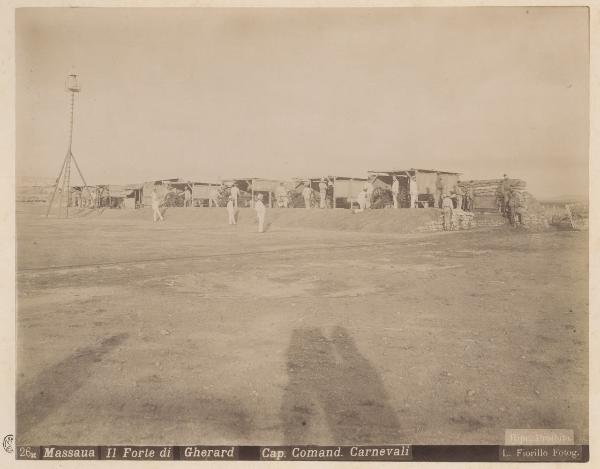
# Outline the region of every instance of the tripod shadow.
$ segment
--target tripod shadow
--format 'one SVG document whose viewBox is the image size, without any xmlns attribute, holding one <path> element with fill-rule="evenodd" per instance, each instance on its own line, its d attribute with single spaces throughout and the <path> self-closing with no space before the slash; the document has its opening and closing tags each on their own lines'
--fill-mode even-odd
<svg viewBox="0 0 600 469">
<path fill-rule="evenodd" d="M 42 371 L 32 382 L 21 385 L 17 382 L 16 407 L 17 438 L 21 437 L 33 428 L 41 423 L 59 407 L 68 403 L 71 396 L 82 387 L 93 373 L 96 364 L 102 361 L 104 357 L 121 344 L 128 338 L 128 334 L 118 334 L 106 338 L 99 343 L 79 350 L 53 366 Z"/>
</svg>

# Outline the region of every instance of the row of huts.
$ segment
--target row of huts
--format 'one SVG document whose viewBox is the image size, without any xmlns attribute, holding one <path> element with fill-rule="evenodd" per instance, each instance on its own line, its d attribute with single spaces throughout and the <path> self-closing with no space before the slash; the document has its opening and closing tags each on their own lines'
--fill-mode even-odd
<svg viewBox="0 0 600 469">
<path fill-rule="evenodd" d="M 243 207 L 252 207 L 256 195 L 260 193 L 270 207 L 276 206 L 276 196 L 283 187 L 290 198 L 290 207 L 304 207 L 304 202 L 300 194 L 307 183 L 318 197 L 320 181 L 324 180 L 328 184 L 327 205 L 332 208 L 351 208 L 367 180 L 371 181 L 376 191 L 389 194 L 395 175 L 399 182 L 399 207 L 410 207 L 409 179 L 415 176 L 418 194 L 418 205 L 422 207 L 435 206 L 435 197 L 438 178 L 442 180 L 445 188 L 451 191 L 461 178 L 459 172 L 412 168 L 404 170 L 369 171 L 367 177 L 359 177 L 332 175 L 293 178 L 288 180 L 281 180 L 253 177 L 225 179 L 221 181 L 201 181 L 178 178 L 155 180 L 139 184 L 115 185 L 77 186 L 71 188 L 71 205 L 89 206 L 93 195 L 93 206 L 98 207 L 133 209 L 151 205 L 152 190 L 158 185 L 169 189 L 168 205 L 198 207 L 209 206 L 216 194 L 222 194 L 235 184 L 240 190 L 239 205 Z M 473 209 L 492 210 L 496 208 L 495 202 L 490 200 L 490 194 L 482 193 L 480 198 L 476 189 Z M 20 198 L 24 201 L 42 201 L 43 195 L 30 193 Z M 470 183 L 464 181 L 459 184 L 464 188 Z M 219 205 L 224 205 L 223 199 Z"/>
<path fill-rule="evenodd" d="M 185 191 L 191 193 L 191 202 L 188 206 L 196 207 L 209 206 L 210 201 L 221 188 L 229 188 L 235 184 L 240 189 L 239 206 L 251 207 L 257 194 L 263 194 L 263 198 L 271 208 L 276 205 L 276 195 L 283 185 L 287 194 L 299 194 L 307 183 L 317 194 L 322 180 L 328 183 L 328 205 L 333 208 L 350 208 L 367 181 L 371 180 L 376 190 L 390 191 L 395 175 L 398 179 L 400 188 L 399 195 L 400 207 L 410 207 L 409 178 L 415 175 L 418 189 L 420 206 L 433 206 L 438 175 L 447 187 L 451 188 L 458 182 L 460 173 L 445 171 L 412 168 L 405 170 L 369 171 L 367 177 L 329 175 L 293 178 L 288 180 L 281 180 L 253 177 L 225 179 L 219 182 L 196 181 L 177 178 L 149 181 L 141 184 L 119 185 L 76 186 L 72 188 L 76 195 L 73 200 L 84 197 L 85 192 L 95 191 L 96 206 L 115 208 L 128 208 L 132 209 L 150 205 L 152 190 L 158 185 L 170 188 L 170 206 L 185 206 Z M 298 197 L 298 202 L 292 206 L 303 206 L 303 201 Z"/>
</svg>

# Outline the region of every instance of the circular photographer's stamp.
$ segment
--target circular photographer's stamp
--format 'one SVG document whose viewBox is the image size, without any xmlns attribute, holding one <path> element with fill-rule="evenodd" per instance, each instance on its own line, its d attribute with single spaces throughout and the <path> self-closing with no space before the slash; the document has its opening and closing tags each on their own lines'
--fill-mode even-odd
<svg viewBox="0 0 600 469">
<path fill-rule="evenodd" d="M 12 453 L 14 450 L 13 446 L 14 440 L 14 435 L 10 434 L 9 434 L 4 437 L 3 442 L 3 446 L 4 450 L 8 453 Z"/>
</svg>

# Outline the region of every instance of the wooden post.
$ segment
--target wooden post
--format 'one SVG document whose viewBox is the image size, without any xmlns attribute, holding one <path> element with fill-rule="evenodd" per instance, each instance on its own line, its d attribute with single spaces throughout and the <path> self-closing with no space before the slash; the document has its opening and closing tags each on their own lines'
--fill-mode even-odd
<svg viewBox="0 0 600 469">
<path fill-rule="evenodd" d="M 269 191 L 269 208 L 272 208 L 272 193 L 273 192 Z"/>
<path fill-rule="evenodd" d="M 254 180 L 251 180 L 251 208 L 254 208 Z"/>
</svg>

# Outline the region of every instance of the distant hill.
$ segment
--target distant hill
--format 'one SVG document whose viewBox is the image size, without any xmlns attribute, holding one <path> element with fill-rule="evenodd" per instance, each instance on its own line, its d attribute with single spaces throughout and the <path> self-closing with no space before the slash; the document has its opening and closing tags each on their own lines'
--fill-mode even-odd
<svg viewBox="0 0 600 469">
<path fill-rule="evenodd" d="M 17 175 L 16 182 L 16 186 L 38 186 L 55 185 L 55 178 L 43 177 L 18 177 Z"/>
<path fill-rule="evenodd" d="M 565 195 L 555 196 L 541 197 L 537 197 L 539 202 L 545 204 L 561 204 L 584 203 L 588 203 L 590 198 L 586 195 L 581 195 L 567 194 Z"/>
</svg>

